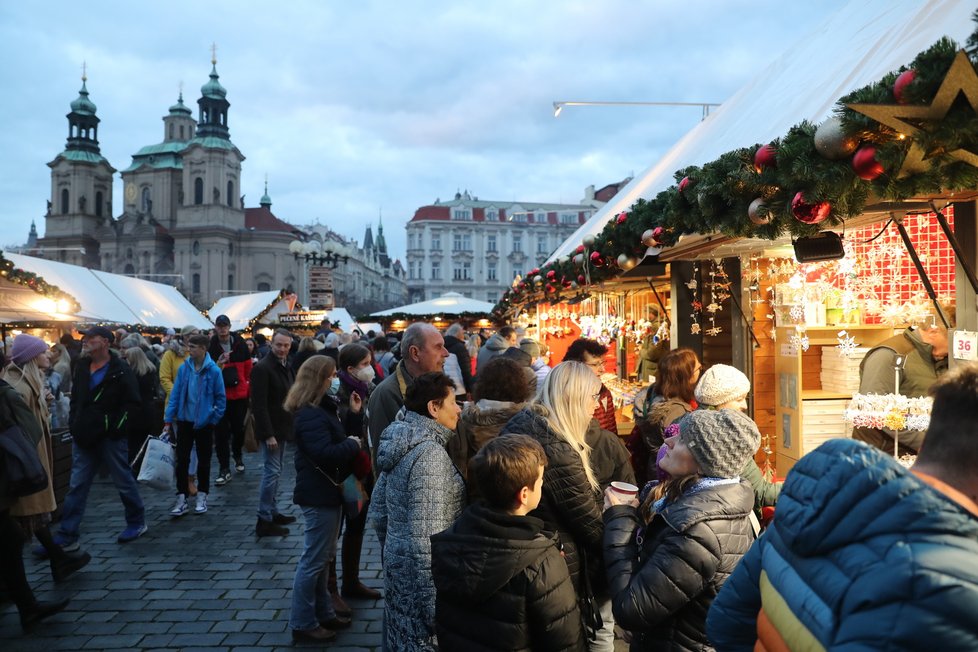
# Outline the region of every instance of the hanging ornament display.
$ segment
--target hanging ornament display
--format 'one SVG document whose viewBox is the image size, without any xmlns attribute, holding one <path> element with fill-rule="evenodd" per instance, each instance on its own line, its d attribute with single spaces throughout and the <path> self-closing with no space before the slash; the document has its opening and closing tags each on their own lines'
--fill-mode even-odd
<svg viewBox="0 0 978 652">
<path fill-rule="evenodd" d="M 756 225 L 761 226 L 769 224 L 771 221 L 771 217 L 768 211 L 767 204 L 763 198 L 757 198 L 751 202 L 748 208 L 748 216 L 751 222 Z"/>
<path fill-rule="evenodd" d="M 710 326 L 703 333 L 714 338 L 722 332 L 722 327 L 716 324 L 716 314 L 722 310 L 722 303 L 730 297 L 730 289 L 731 283 L 721 260 L 712 260 L 710 270 L 710 303 L 706 306 L 706 310 L 709 314 Z"/>
<path fill-rule="evenodd" d="M 691 307 L 692 311 L 690 316 L 691 322 L 691 334 L 699 334 L 701 330 L 700 318 L 702 313 L 703 306 L 699 298 L 697 291 L 699 274 L 700 274 L 700 264 L 698 261 L 693 263 L 692 275 L 690 281 L 686 283 L 692 294 Z"/>
<path fill-rule="evenodd" d="M 868 181 L 872 181 L 881 175 L 884 171 L 883 166 L 876 160 L 876 148 L 870 145 L 863 145 L 855 154 L 852 159 L 852 166 L 857 176 L 862 179 Z"/>
<path fill-rule="evenodd" d="M 791 208 L 793 216 L 799 221 L 806 224 L 817 224 L 825 220 L 831 214 L 831 203 L 822 201 L 820 202 L 808 202 L 803 191 L 797 192 L 792 201 Z"/>
<path fill-rule="evenodd" d="M 772 145 L 768 144 L 762 146 L 756 151 L 754 159 L 754 167 L 759 173 L 768 168 L 775 168 L 777 162 L 775 149 Z"/>
<path fill-rule="evenodd" d="M 907 70 L 900 74 L 895 81 L 893 85 L 893 94 L 894 98 L 898 104 L 903 104 L 907 102 L 904 96 L 906 88 L 916 79 L 916 74 L 914 70 Z"/>
<path fill-rule="evenodd" d="M 830 160 L 839 160 L 848 157 L 857 149 L 859 142 L 858 138 L 846 135 L 843 130 L 842 122 L 839 117 L 831 117 L 821 124 L 816 130 L 814 137 L 814 144 L 817 152 L 823 157 Z"/>
</svg>

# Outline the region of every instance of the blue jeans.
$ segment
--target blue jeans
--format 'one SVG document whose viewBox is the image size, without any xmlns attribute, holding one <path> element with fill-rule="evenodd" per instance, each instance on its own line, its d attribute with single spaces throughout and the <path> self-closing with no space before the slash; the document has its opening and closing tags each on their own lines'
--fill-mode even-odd
<svg viewBox="0 0 978 652">
<path fill-rule="evenodd" d="M 124 506 L 127 525 L 131 527 L 139 527 L 145 524 L 145 509 L 138 490 L 138 486 L 127 463 L 128 444 L 126 439 L 113 440 L 103 439 L 93 448 L 84 448 L 73 444 L 73 457 L 69 489 L 64 501 L 59 531 L 62 537 L 69 540 L 78 540 L 80 524 L 83 517 L 90 488 L 100 465 L 104 463 L 108 469 Z"/>
<path fill-rule="evenodd" d="M 334 557 L 341 519 L 341 507 L 302 507 L 305 521 L 304 549 L 297 565 L 293 588 L 291 612 L 289 624 L 291 629 L 305 631 L 317 628 L 319 623 L 335 618 L 335 613 L 327 586 L 328 562 Z"/>
<path fill-rule="evenodd" d="M 274 515 L 279 513 L 276 501 L 279 480 L 281 473 L 286 446 L 284 440 L 279 439 L 277 449 L 271 450 L 264 441 L 260 442 L 260 450 L 263 460 L 263 472 L 259 492 L 258 518 L 267 521 L 271 521 Z"/>
</svg>

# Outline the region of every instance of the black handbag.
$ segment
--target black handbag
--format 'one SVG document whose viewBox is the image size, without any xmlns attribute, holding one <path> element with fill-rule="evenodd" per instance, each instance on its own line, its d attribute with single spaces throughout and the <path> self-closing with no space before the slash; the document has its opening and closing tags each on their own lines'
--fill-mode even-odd
<svg viewBox="0 0 978 652">
<path fill-rule="evenodd" d="M 2 491 L 7 497 L 16 498 L 30 495 L 46 488 L 49 482 L 47 474 L 38 455 L 36 448 L 24 433 L 19 426 L 14 425 L 0 432 L 0 468 L 3 475 Z"/>
<path fill-rule="evenodd" d="M 579 581 L 580 585 L 578 601 L 582 624 L 587 641 L 592 642 L 596 640 L 598 631 L 602 629 L 604 624 L 592 586 L 592 581 L 589 573 L 587 552 L 584 547 L 579 545 L 578 549 L 579 565 Z"/>
<path fill-rule="evenodd" d="M 239 372 L 236 366 L 227 366 L 222 369 L 222 376 L 225 387 L 230 388 L 236 387 L 240 382 Z"/>
</svg>

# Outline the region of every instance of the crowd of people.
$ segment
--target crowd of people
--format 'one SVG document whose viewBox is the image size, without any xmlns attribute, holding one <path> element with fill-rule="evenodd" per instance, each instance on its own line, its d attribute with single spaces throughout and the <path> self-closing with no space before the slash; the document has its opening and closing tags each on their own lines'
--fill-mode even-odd
<svg viewBox="0 0 978 652">
<path fill-rule="evenodd" d="M 978 647 L 978 578 L 974 571 L 978 542 L 978 451 L 973 415 L 978 408 L 978 367 L 965 365 L 930 381 L 935 398 L 930 430 L 913 441 L 920 453 L 911 471 L 864 442 L 832 440 L 798 463 L 784 484 L 765 477 L 754 460 L 762 436 L 747 412 L 751 380 L 729 364 L 704 366 L 694 351 L 680 347 L 656 356 L 654 382 L 635 398 L 633 431 L 627 438 L 618 437 L 614 399 L 602 380 L 607 347 L 591 339 L 574 340 L 561 361 L 550 360 L 546 345 L 506 325 L 493 334 L 415 322 L 397 338 L 378 333 L 339 333 L 325 324 L 315 337 L 297 338 L 285 330 L 245 339 L 222 314 L 208 335 L 189 326 L 153 342 L 140 335 L 94 327 L 84 332 L 80 349 L 70 337 L 53 347 L 26 333 L 13 338 L 0 382 L 0 430 L 19 425 L 52 476 L 51 427 L 58 427 L 58 406 L 68 398 L 62 419 L 74 438 L 71 477 L 57 530 L 52 532 L 53 484 L 36 494 L 0 503 L 0 550 L 4 580 L 26 631 L 67 603 L 38 601 L 25 580 L 22 542 L 36 538 L 35 554 L 49 559 L 54 580 L 63 582 L 91 560 L 81 548 L 81 526 L 89 489 L 100 465 L 108 469 L 123 504 L 126 524 L 117 541 L 133 542 L 148 530 L 134 471 L 145 439 L 162 431 L 176 446 L 174 518 L 207 514 L 214 453 L 218 488 L 245 471 L 245 435 L 253 435 L 261 464 L 255 537 L 287 537 L 294 522 L 279 487 L 284 464 L 295 464 L 291 502 L 302 512 L 303 548 L 295 570 L 289 624 L 294 642 L 326 643 L 353 623 L 348 598 L 384 599 L 384 648 L 394 650 L 613 650 L 617 634 L 634 649 L 776 649 L 862 647 L 969 649 Z M 359 581 L 365 528 L 375 530 L 382 549 L 383 594 Z M 775 521 L 763 530 L 760 509 L 777 505 Z M 930 360 L 943 353 L 931 343 Z"/>
</svg>

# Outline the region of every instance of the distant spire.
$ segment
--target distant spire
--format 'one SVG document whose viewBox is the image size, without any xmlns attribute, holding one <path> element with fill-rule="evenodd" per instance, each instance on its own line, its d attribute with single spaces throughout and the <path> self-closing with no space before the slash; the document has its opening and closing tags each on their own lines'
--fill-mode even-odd
<svg viewBox="0 0 978 652">
<path fill-rule="evenodd" d="M 217 49 L 216 43 L 212 42 L 211 50 L 212 52 L 212 65 L 216 65 L 217 61 L 216 53 Z"/>
<path fill-rule="evenodd" d="M 265 176 L 264 187 L 264 195 L 260 199 L 260 206 L 266 208 L 270 209 L 272 202 L 268 194 L 268 177 L 267 172 Z"/>
</svg>

